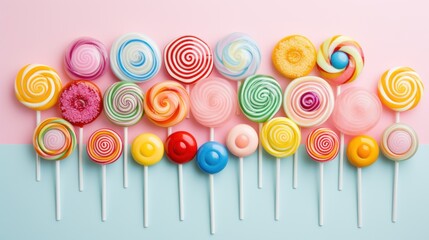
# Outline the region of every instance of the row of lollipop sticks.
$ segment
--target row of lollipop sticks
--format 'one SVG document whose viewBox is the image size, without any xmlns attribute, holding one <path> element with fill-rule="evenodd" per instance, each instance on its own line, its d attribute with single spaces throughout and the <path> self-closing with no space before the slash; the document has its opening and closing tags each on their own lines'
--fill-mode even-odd
<svg viewBox="0 0 429 240">
<path fill-rule="evenodd" d="M 258 145 L 258 187 L 262 189 L 262 149 L 277 158 L 275 220 L 279 219 L 280 159 L 294 154 L 294 176 L 293 187 L 297 188 L 298 170 L 298 158 L 296 151 L 301 141 L 301 128 L 317 127 L 331 117 L 340 134 L 339 139 L 333 130 L 318 127 L 310 134 L 306 145 L 309 155 L 316 161 L 320 162 L 321 190 L 323 189 L 323 163 L 335 158 L 339 151 L 339 190 L 342 190 L 344 143 L 344 134 L 354 136 L 347 149 L 347 155 L 350 162 L 358 168 L 358 227 L 362 226 L 360 192 L 361 168 L 369 165 L 378 158 L 378 145 L 371 137 L 362 135 L 376 125 L 382 113 L 380 100 L 384 105 L 397 112 L 397 123 L 386 129 L 380 144 L 382 152 L 390 159 L 395 160 L 395 172 L 392 221 L 396 222 L 396 189 L 399 161 L 408 159 L 416 152 L 418 144 L 416 133 L 409 126 L 399 123 L 399 112 L 414 108 L 420 100 L 424 85 L 415 70 L 407 67 L 392 68 L 383 74 L 378 85 L 378 97 L 364 89 L 351 87 L 341 92 L 340 85 L 356 79 L 363 67 L 364 59 L 360 45 L 349 37 L 339 35 L 327 39 L 321 46 L 319 51 L 308 51 L 315 47 L 306 37 L 295 35 L 286 37 L 278 42 L 272 53 L 274 67 L 285 77 L 293 79 L 283 92 L 277 80 L 272 76 L 256 74 L 260 62 L 261 54 L 255 41 L 245 34 L 233 33 L 218 42 L 213 56 L 209 46 L 199 38 L 192 36 L 178 37 L 164 48 L 164 65 L 171 78 L 188 85 L 186 89 L 176 81 L 164 81 L 155 84 L 144 93 L 136 83 L 146 81 L 154 77 L 160 69 L 161 62 L 159 50 L 154 42 L 142 34 L 130 33 L 119 37 L 114 43 L 110 52 L 110 66 L 113 72 L 121 81 L 110 86 L 103 95 L 97 86 L 91 81 L 100 77 L 104 72 L 108 62 L 107 51 L 102 43 L 92 38 L 79 38 L 66 49 L 65 68 L 68 76 L 75 80 L 62 87 L 61 79 L 55 70 L 45 65 L 31 64 L 22 68 L 16 77 L 15 92 L 18 100 L 26 106 L 37 111 L 38 126 L 34 134 L 33 143 L 38 156 L 51 160 L 64 159 L 73 151 L 76 139 L 72 125 L 79 127 L 79 189 L 83 192 L 83 126 L 92 122 L 104 111 L 105 116 L 113 123 L 124 128 L 123 144 L 118 134 L 106 128 L 94 133 L 88 142 L 87 151 L 90 158 L 103 166 L 103 184 L 105 179 L 105 165 L 114 161 L 124 152 L 124 188 L 128 186 L 127 166 L 128 128 L 138 123 L 145 114 L 156 126 L 167 127 L 169 137 L 175 136 L 171 128 L 184 120 L 190 112 L 197 122 L 210 129 L 210 141 L 194 151 L 188 151 L 189 143 L 182 139 L 188 133 L 180 131 L 181 137 L 172 142 L 175 147 L 166 152 L 168 157 L 178 164 L 180 220 L 184 220 L 184 207 L 182 192 L 182 163 L 179 158 L 192 160 L 194 154 L 201 169 L 210 175 L 211 196 L 213 196 L 213 175 L 225 168 L 229 153 L 223 145 L 214 141 L 214 129 L 223 125 L 237 110 L 237 105 L 248 119 L 259 124 L 259 136 L 249 125 L 238 125 L 232 129 L 226 142 L 229 151 L 240 158 L 240 182 L 242 183 L 242 158 L 253 153 Z M 154 134 L 142 134 L 134 140 L 131 151 L 135 160 L 146 167 L 162 159 L 164 150 L 162 141 Z M 47 119 L 40 124 L 40 112 L 58 103 L 62 118 Z M 213 66 L 226 78 L 239 81 L 237 94 L 226 79 L 209 77 Z M 211 232 L 214 233 L 214 198 L 210 197 Z M 323 191 L 320 191 L 319 224 L 323 226 Z M 316 64 L 323 78 L 308 75 Z M 287 117 L 273 118 L 282 105 Z M 57 220 L 61 218 L 59 208 L 59 181 L 57 187 Z M 40 181 L 40 164 L 36 157 L 36 179 Z M 329 82 L 338 86 L 336 98 Z M 59 180 L 59 161 L 55 161 L 57 174 Z M 240 219 L 244 218 L 243 208 L 240 204 Z M 147 206 L 145 201 L 145 226 L 147 223 Z M 145 173 L 145 194 L 147 190 L 147 178 Z M 242 187 L 240 187 L 240 203 L 242 203 Z M 191 92 L 189 84 L 193 85 Z"/>
</svg>

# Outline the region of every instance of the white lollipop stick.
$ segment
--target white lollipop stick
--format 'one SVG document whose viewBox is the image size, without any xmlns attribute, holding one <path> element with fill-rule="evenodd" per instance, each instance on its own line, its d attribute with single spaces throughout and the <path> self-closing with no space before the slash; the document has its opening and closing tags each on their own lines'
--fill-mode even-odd
<svg viewBox="0 0 429 240">
<path fill-rule="evenodd" d="M 167 130 L 167 136 L 170 136 L 172 134 L 173 130 L 173 128 L 172 127 L 168 127 Z"/>
<path fill-rule="evenodd" d="M 215 234 L 215 204 L 214 187 L 214 178 L 213 174 L 209 174 L 210 190 L 210 231 L 212 235 Z"/>
<path fill-rule="evenodd" d="M 128 188 L 128 127 L 124 127 L 124 141 L 123 158 L 124 162 L 123 163 L 123 186 L 124 188 Z"/>
<path fill-rule="evenodd" d="M 149 225 L 148 208 L 148 172 L 148 167 L 146 166 L 144 166 L 144 202 L 143 210 L 144 212 L 144 226 L 146 229 Z"/>
<path fill-rule="evenodd" d="M 106 165 L 102 165 L 102 200 L 101 204 L 102 206 L 102 220 L 103 222 L 107 220 L 106 200 Z"/>
<path fill-rule="evenodd" d="M 82 192 L 84 188 L 83 171 L 83 156 L 82 158 L 83 150 L 83 129 L 81 126 L 79 129 L 79 135 L 78 154 L 78 173 L 79 187 L 79 191 Z"/>
<path fill-rule="evenodd" d="M 190 88 L 189 84 L 186 84 L 185 88 L 188 94 L 189 96 L 190 94 Z M 186 118 L 190 118 L 190 108 L 189 110 Z"/>
<path fill-rule="evenodd" d="M 298 184 L 298 157 L 299 147 L 295 153 L 294 152 L 293 159 L 293 189 L 296 189 Z"/>
<path fill-rule="evenodd" d="M 36 180 L 38 183 L 41 179 L 40 162 L 40 158 L 38 154 L 36 152 Z M 41 113 L 40 111 L 36 111 L 36 127 L 40 124 L 41 120 Z"/>
<path fill-rule="evenodd" d="M 397 161 L 395 161 L 394 175 L 393 190 L 392 209 L 392 222 L 395 223 L 396 223 L 397 219 L 397 203 L 398 187 L 399 169 L 399 162 Z M 400 112 L 396 112 L 396 123 L 399 123 L 400 121 Z"/>
<path fill-rule="evenodd" d="M 395 116 L 396 120 L 395 118 L 397 124 L 398 123 L 400 122 L 400 112 L 396 112 Z"/>
<path fill-rule="evenodd" d="M 358 228 L 361 228 L 362 226 L 362 170 L 361 168 L 357 168 L 357 206 L 358 224 Z"/>
<path fill-rule="evenodd" d="M 55 170 L 56 168 L 55 175 L 55 194 L 56 200 L 55 198 L 56 204 L 56 219 L 57 221 L 61 220 L 61 197 L 60 178 L 60 161 L 58 160 L 56 161 L 55 162 Z"/>
<path fill-rule="evenodd" d="M 178 164 L 178 175 L 179 193 L 179 213 L 180 221 L 184 221 L 185 217 L 184 201 L 183 188 L 183 170 L 182 164 Z"/>
<path fill-rule="evenodd" d="M 244 190 L 243 185 L 244 179 L 243 181 L 244 176 L 243 169 L 243 159 L 241 156 L 239 159 L 239 216 L 240 220 L 243 220 L 244 218 Z"/>
<path fill-rule="evenodd" d="M 344 135 L 341 131 L 340 133 L 340 145 L 339 160 L 338 185 L 338 190 L 341 191 L 342 191 L 343 187 L 343 168 L 344 144 Z M 340 95 L 341 91 L 341 85 L 338 85 L 337 88 L 337 96 Z"/>
<path fill-rule="evenodd" d="M 258 144 L 258 188 L 261 189 L 263 185 L 262 182 L 262 146 L 260 142 Z M 263 125 L 262 123 L 259 123 L 259 136 L 260 136 Z"/>
<path fill-rule="evenodd" d="M 276 179 L 275 196 L 275 220 L 278 221 L 280 216 L 280 158 L 276 158 Z"/>
<path fill-rule="evenodd" d="M 319 188 L 319 226 L 323 226 L 324 224 L 324 165 L 323 163 L 319 163 L 319 178 L 320 176 L 319 183 L 320 185 Z"/>
<path fill-rule="evenodd" d="M 210 128 L 210 141 L 214 141 L 215 139 L 215 135 L 214 128 Z"/>
<path fill-rule="evenodd" d="M 238 96 L 238 92 L 240 88 L 242 82 L 241 81 L 237 81 L 237 94 Z M 238 107 L 236 111 L 236 115 L 239 115 L 240 113 L 240 108 Z"/>
</svg>

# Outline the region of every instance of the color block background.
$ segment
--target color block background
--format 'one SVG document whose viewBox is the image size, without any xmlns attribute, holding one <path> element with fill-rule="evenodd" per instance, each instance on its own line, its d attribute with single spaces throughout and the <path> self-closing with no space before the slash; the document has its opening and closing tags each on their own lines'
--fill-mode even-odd
<svg viewBox="0 0 429 240">
<path fill-rule="evenodd" d="M 133 183 L 128 191 L 121 189 L 121 166 L 119 162 L 109 168 L 109 221 L 103 224 L 99 220 L 99 168 L 87 161 L 86 173 L 88 189 L 78 194 L 75 155 L 63 163 L 63 200 L 64 220 L 58 223 L 53 218 L 53 165 L 43 162 L 43 183 L 34 183 L 34 166 L 30 143 L 35 121 L 35 113 L 16 101 L 13 91 L 14 78 L 20 68 L 27 63 L 41 63 L 56 67 L 65 84 L 68 80 L 62 67 L 64 50 L 73 39 L 82 36 L 92 36 L 105 43 L 109 49 L 114 39 L 122 34 L 133 31 L 144 33 L 156 41 L 161 49 L 170 41 L 181 35 L 192 34 L 204 39 L 212 48 L 220 38 L 234 31 L 246 32 L 260 44 L 263 60 L 259 73 L 270 74 L 276 77 L 284 89 L 290 81 L 276 73 L 271 64 L 271 50 L 278 40 L 290 34 L 306 35 L 318 47 L 327 38 L 336 34 L 350 35 L 361 44 L 365 53 L 365 69 L 353 84 L 375 92 L 378 79 L 385 70 L 393 66 L 408 65 L 418 72 L 427 86 L 429 73 L 427 58 L 429 51 L 429 33 L 426 29 L 428 4 L 424 1 L 381 0 L 377 1 L 273 1 L 201 1 L 193 0 L 171 1 L 162 0 L 108 1 L 57 1 L 51 0 L 29 1 L 12 1 L 0 0 L 0 99 L 2 114 L 0 121 L 0 150 L 2 165 L 0 173 L 0 239 L 26 239 L 30 238 L 63 239 L 117 238 L 125 235 L 132 239 L 151 238 L 206 238 L 208 234 L 208 197 L 206 177 L 193 164 L 186 167 L 187 179 L 187 220 L 182 223 L 178 221 L 177 212 L 175 166 L 165 161 L 151 170 L 151 228 L 142 229 L 141 188 L 142 173 L 137 165 L 131 165 Z M 317 228 L 317 166 L 304 158 L 300 167 L 300 187 L 293 192 L 290 188 L 291 161 L 283 161 L 284 185 L 282 221 L 273 222 L 273 163 L 267 160 L 265 171 L 266 189 L 256 190 L 256 158 L 250 157 L 246 166 L 247 219 L 242 222 L 237 221 L 236 162 L 233 158 L 227 169 L 216 178 L 218 234 L 213 238 L 228 239 L 245 236 L 249 239 L 259 239 L 263 237 L 305 239 L 315 237 L 361 239 L 389 238 L 396 239 L 407 236 L 416 239 L 426 239 L 429 233 L 422 224 L 429 211 L 426 205 L 429 199 L 426 184 L 429 177 L 424 171 L 429 166 L 425 158 L 429 150 L 429 128 L 426 122 L 429 104 L 426 92 L 418 108 L 401 115 L 402 121 L 411 125 L 418 133 L 422 146 L 412 161 L 401 164 L 400 221 L 396 224 L 390 224 L 390 198 L 393 164 L 383 159 L 364 171 L 365 203 L 365 229 L 356 230 L 355 215 L 354 169 L 348 166 L 346 191 L 340 193 L 335 190 L 337 162 L 326 167 L 326 227 Z M 173 129 L 192 131 L 200 144 L 208 140 L 208 129 L 200 126 L 191 117 Z M 130 130 L 130 139 L 144 131 L 154 132 L 164 139 L 166 130 L 156 127 L 146 119 Z M 385 109 L 381 121 L 369 134 L 377 138 L 394 119 L 393 112 Z M 237 123 L 251 123 L 242 115 L 237 115 L 223 127 L 216 130 L 216 140 L 223 142 L 225 133 Z M 93 131 L 101 127 L 110 127 L 122 132 L 102 116 L 92 124 L 85 127 L 85 139 Z M 110 71 L 95 82 L 103 91 L 116 80 Z M 144 91 L 155 83 L 169 78 L 163 68 L 157 78 L 141 85 Z M 42 117 L 59 116 L 57 108 L 42 113 Z M 303 130 L 304 137 L 309 130 Z M 278 114 L 284 116 L 282 109 Z"/>
</svg>

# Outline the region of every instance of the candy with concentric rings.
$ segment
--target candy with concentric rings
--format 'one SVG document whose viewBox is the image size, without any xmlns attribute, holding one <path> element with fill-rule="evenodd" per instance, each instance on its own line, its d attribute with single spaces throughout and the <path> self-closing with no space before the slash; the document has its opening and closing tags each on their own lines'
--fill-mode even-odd
<svg viewBox="0 0 429 240">
<path fill-rule="evenodd" d="M 215 55 L 214 64 L 217 70 L 227 79 L 241 81 L 256 73 L 261 63 L 261 53 L 258 44 L 247 34 L 237 32 L 228 35 L 217 42 L 214 53 Z"/>
<path fill-rule="evenodd" d="M 71 79 L 95 80 L 103 75 L 108 66 L 108 54 L 106 48 L 104 44 L 98 40 L 90 37 L 82 37 L 75 40 L 70 44 L 66 50 L 65 54 L 64 63 L 66 72 Z"/>
<path fill-rule="evenodd" d="M 380 143 L 380 147 L 383 154 L 389 159 L 395 161 L 401 161 L 409 159 L 415 154 L 418 148 L 418 137 L 415 131 L 409 126 L 405 124 L 397 123 L 392 125 L 385 129 L 383 133 L 382 138 Z"/>
<path fill-rule="evenodd" d="M 88 140 L 87 147 L 87 153 L 91 160 L 98 164 L 110 164 L 114 162 L 119 158 L 122 153 L 123 144 L 121 139 L 119 135 L 114 131 L 110 129 L 103 128 L 96 131 L 92 134 Z"/>
<path fill-rule="evenodd" d="M 300 126 L 305 127 L 317 126 L 324 123 L 330 116 L 334 108 L 334 94 L 330 85 L 324 79 L 314 76 L 307 76 L 305 77 L 297 78 L 288 85 L 284 93 L 283 106 L 286 114 L 289 118 Z"/>
<path fill-rule="evenodd" d="M 151 79 L 156 76 L 160 69 L 162 60 L 161 59 L 160 51 L 156 43 L 148 37 L 139 33 L 127 33 L 116 39 L 112 46 L 110 53 L 110 62 L 111 68 L 116 77 L 122 81 L 143 82 Z"/>
<path fill-rule="evenodd" d="M 336 85 L 340 85 L 354 81 L 360 74 L 364 66 L 364 55 L 361 47 L 358 42 L 349 37 L 341 35 L 336 35 L 324 41 L 321 46 L 317 54 L 317 65 L 322 77 Z"/>
<path fill-rule="evenodd" d="M 333 160 L 337 156 L 339 149 L 339 141 L 338 136 L 333 130 L 326 128 L 316 128 L 308 135 L 307 140 L 306 148 L 307 152 L 312 159 L 317 162 L 327 162 Z"/>
<path fill-rule="evenodd" d="M 189 35 L 182 36 L 174 40 L 167 45 L 164 50 L 164 60 L 166 69 L 169 75 L 176 80 L 186 84 L 190 84 L 202 79 L 206 78 L 211 74 L 213 67 L 213 57 L 211 49 L 204 41 L 197 37 Z"/>
</svg>

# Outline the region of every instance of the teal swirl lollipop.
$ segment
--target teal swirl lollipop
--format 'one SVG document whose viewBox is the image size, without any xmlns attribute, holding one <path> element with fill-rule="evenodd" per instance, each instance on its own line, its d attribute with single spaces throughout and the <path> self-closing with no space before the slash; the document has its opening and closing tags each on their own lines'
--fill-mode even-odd
<svg viewBox="0 0 429 240">
<path fill-rule="evenodd" d="M 253 75 L 245 79 L 239 89 L 238 95 L 240 108 L 244 115 L 251 121 L 259 123 L 259 132 L 261 131 L 262 125 L 265 122 L 271 119 L 280 109 L 282 101 L 282 90 L 276 79 L 267 75 Z M 262 148 L 259 143 L 258 152 L 258 187 L 262 189 Z"/>
<path fill-rule="evenodd" d="M 143 107 L 143 92 L 137 84 L 129 82 L 122 81 L 114 84 L 109 87 L 104 94 L 103 100 L 104 112 L 107 118 L 114 124 L 123 127 L 124 131 L 123 172 L 123 180 L 124 188 L 128 187 L 128 138 L 128 127 L 132 126 L 139 122 L 143 116 L 144 112 Z"/>
</svg>

